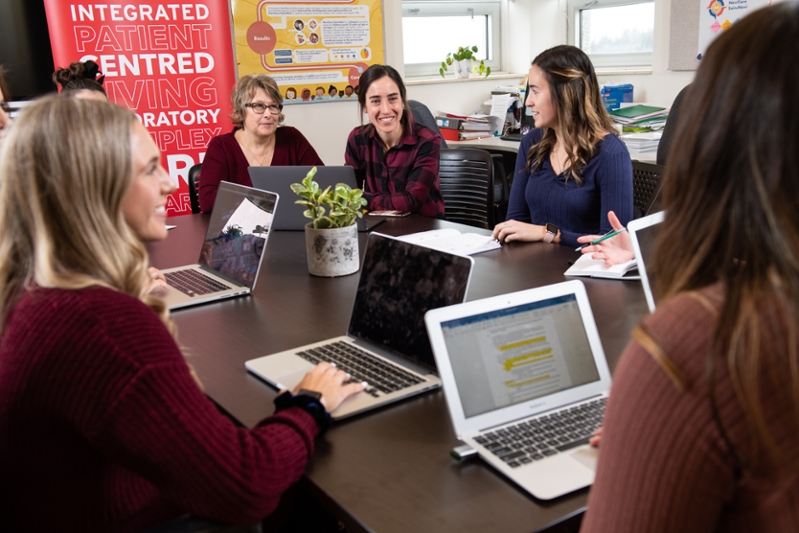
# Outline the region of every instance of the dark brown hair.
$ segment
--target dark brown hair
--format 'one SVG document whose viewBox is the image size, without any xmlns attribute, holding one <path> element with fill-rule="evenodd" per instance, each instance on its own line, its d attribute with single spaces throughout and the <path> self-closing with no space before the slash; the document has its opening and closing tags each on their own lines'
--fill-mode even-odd
<svg viewBox="0 0 799 533">
<path fill-rule="evenodd" d="M 799 415 L 799 356 L 795 329 L 799 321 L 799 155 L 799 105 L 796 98 L 799 74 L 794 62 L 799 55 L 799 4 L 785 2 L 756 11 L 725 31 L 708 49 L 684 101 L 668 166 L 665 171 L 662 200 L 666 213 L 655 253 L 656 293 L 659 299 L 719 283 L 726 290 L 708 361 L 711 401 L 716 408 L 712 383 L 716 366 L 727 368 L 752 431 L 754 445 L 766 448 L 774 459 L 784 459 L 786 450 L 778 450 L 766 425 L 760 395 L 766 382 L 784 397 L 792 397 L 794 413 Z"/>
<path fill-rule="evenodd" d="M 567 177 L 573 178 L 577 183 L 581 183 L 581 171 L 590 159 L 595 155 L 597 142 L 608 133 L 616 133 L 613 124 L 602 103 L 597 78 L 593 65 L 587 55 L 577 47 L 566 45 L 561 45 L 549 49 L 538 55 L 533 62 L 543 73 L 548 84 L 553 107 L 556 113 L 561 136 L 568 154 L 569 166 Z M 557 140 L 554 130 L 545 127 L 542 140 L 534 145 L 528 152 L 527 159 L 531 171 L 538 169 L 544 160 L 548 158 Z"/>
<path fill-rule="evenodd" d="M 102 84 L 104 77 L 97 64 L 90 60 L 85 62 L 72 62 L 68 68 L 60 68 L 55 71 L 52 76 L 53 82 L 61 86 L 61 94 L 65 96 L 70 96 L 78 92 L 86 90 L 94 91 L 106 94 Z"/>
</svg>

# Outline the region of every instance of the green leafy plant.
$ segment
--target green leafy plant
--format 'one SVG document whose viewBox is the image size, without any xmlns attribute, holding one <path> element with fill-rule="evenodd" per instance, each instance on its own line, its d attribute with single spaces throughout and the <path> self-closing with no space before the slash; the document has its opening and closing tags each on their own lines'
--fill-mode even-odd
<svg viewBox="0 0 799 533">
<path fill-rule="evenodd" d="M 347 227 L 363 216 L 362 208 L 367 204 L 361 189 L 353 189 L 342 183 L 336 184 L 335 188 L 327 187 L 323 191 L 313 179 L 318 169 L 314 166 L 301 182 L 290 185 L 292 191 L 302 198 L 294 203 L 305 206 L 304 216 L 312 220 L 314 229 L 336 228 Z"/>
<path fill-rule="evenodd" d="M 444 72 L 448 71 L 448 66 L 452 66 L 454 62 L 464 60 L 477 61 L 475 54 L 478 50 L 477 46 L 465 47 L 459 47 L 457 51 L 453 53 L 448 53 L 439 70 L 440 76 L 445 77 Z M 485 65 L 485 61 L 481 60 L 472 67 L 472 73 L 481 76 L 489 77 L 491 71 L 491 67 Z"/>
</svg>

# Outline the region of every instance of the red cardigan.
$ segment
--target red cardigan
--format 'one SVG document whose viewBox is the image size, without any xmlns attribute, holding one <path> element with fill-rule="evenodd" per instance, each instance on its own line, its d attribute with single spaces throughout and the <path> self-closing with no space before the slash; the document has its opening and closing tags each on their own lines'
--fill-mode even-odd
<svg viewBox="0 0 799 533">
<path fill-rule="evenodd" d="M 252 431 L 238 426 L 221 414 L 197 386 L 179 349 L 155 313 L 138 300 L 106 288 L 78 290 L 38 289 L 24 293 L 9 317 L 0 342 L 0 478 L 3 489 L 0 499 L 0 516 L 10 531 L 138 532 L 187 513 L 226 523 L 252 523 L 272 512 L 284 490 L 299 479 L 314 448 L 313 439 L 319 430 L 310 414 L 292 407 L 262 421 Z"/>
<path fill-rule="evenodd" d="M 201 209 L 205 212 L 212 211 L 219 184 L 223 180 L 247 186 L 252 186 L 248 171 L 249 163 L 234 135 L 235 128 L 232 132 L 218 136 L 211 140 L 202 163 L 202 167 L 199 191 L 199 201 Z M 324 164 L 314 149 L 300 131 L 290 126 L 277 127 L 275 134 L 275 146 L 271 166 L 289 166 L 310 165 L 323 166 Z"/>
</svg>

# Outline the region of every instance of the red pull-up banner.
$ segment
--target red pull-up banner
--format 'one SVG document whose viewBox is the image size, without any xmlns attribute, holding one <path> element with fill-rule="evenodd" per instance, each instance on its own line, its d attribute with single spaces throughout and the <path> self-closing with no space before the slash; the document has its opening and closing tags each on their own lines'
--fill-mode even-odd
<svg viewBox="0 0 799 533">
<path fill-rule="evenodd" d="M 111 101 L 133 110 L 152 136 L 163 153 L 164 166 L 178 187 L 167 203 L 168 215 L 190 213 L 187 178 L 190 167 L 202 161 L 208 143 L 214 136 L 231 130 L 229 94 L 236 81 L 228 0 L 197 0 L 191 3 L 148 0 L 129 0 L 125 3 L 72 2 L 61 0 L 44 0 L 55 64 L 58 69 L 76 61 L 94 60 L 105 76 L 103 85 Z"/>
</svg>

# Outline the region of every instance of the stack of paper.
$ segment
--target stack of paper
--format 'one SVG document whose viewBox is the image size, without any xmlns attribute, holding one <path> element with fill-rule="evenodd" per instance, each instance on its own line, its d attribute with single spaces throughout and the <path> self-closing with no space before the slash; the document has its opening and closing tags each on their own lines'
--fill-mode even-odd
<svg viewBox="0 0 799 533">
<path fill-rule="evenodd" d="M 610 111 L 609 112 L 612 119 L 623 127 L 623 131 L 628 132 L 644 132 L 662 129 L 665 125 L 668 115 L 668 109 L 660 107 L 637 104 Z"/>
<path fill-rule="evenodd" d="M 464 255 L 469 255 L 481 253 L 500 248 L 500 243 L 489 235 L 483 235 L 472 233 L 461 234 L 458 230 L 449 228 L 421 232 L 398 237 L 399 240 L 446 252 Z"/>
<path fill-rule="evenodd" d="M 656 152 L 658 147 L 659 141 L 662 135 L 662 131 L 650 131 L 652 132 L 630 133 L 622 134 L 621 139 L 625 144 L 630 152 L 645 153 L 649 153 Z"/>
<path fill-rule="evenodd" d="M 502 125 L 503 122 L 498 118 L 492 115 L 476 114 L 467 116 L 450 113 L 446 113 L 435 118 L 440 128 L 446 128 L 452 125 L 456 125 L 458 132 L 458 140 L 469 140 L 492 136 Z M 445 138 L 449 139 L 445 134 Z"/>
</svg>

